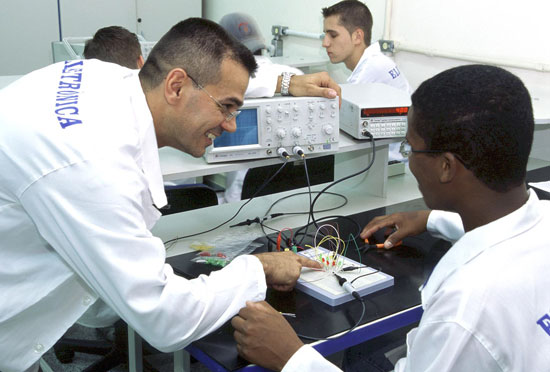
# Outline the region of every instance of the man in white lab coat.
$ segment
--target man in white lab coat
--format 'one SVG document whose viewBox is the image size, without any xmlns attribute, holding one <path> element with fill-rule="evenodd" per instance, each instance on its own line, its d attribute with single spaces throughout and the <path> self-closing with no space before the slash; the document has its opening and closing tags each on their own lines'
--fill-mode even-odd
<svg viewBox="0 0 550 372">
<path fill-rule="evenodd" d="M 135 33 L 131 32 L 123 27 L 119 26 L 108 26 L 97 30 L 92 39 L 86 41 L 83 53 L 84 58 L 89 59 L 98 59 L 107 62 L 115 63 L 133 69 L 139 69 L 143 66 L 144 62 L 140 43 Z"/>
<path fill-rule="evenodd" d="M 165 262 L 165 246 L 149 230 L 161 215 L 157 209 L 166 204 L 157 147 L 170 146 L 200 157 L 208 145 L 225 130 L 234 132 L 236 111 L 242 103 L 249 77 L 256 67 L 253 56 L 243 45 L 234 41 L 216 23 L 198 18 L 190 18 L 175 25 L 156 45 L 142 69 L 138 71 L 95 60 L 82 60 L 61 62 L 30 73 L 0 91 L 0 314 L 0 370 L 6 372 L 36 369 L 36 362 L 99 297 L 152 345 L 164 351 L 177 350 L 217 328 L 238 311 L 247 300 L 262 300 L 267 286 L 286 291 L 293 286 L 302 266 L 312 264 L 291 254 L 268 254 L 238 257 L 226 269 L 190 281 L 177 276 Z M 289 88 L 292 94 L 336 96 L 339 88 L 325 74 L 293 77 Z"/>
<path fill-rule="evenodd" d="M 352 0 L 344 0 L 334 5 L 322 9 L 324 20 L 324 35 L 323 44 L 331 63 L 344 63 L 347 68 L 352 71 L 346 82 L 354 84 L 363 83 L 384 83 L 410 93 L 409 83 L 392 60 L 381 52 L 379 42 L 371 43 L 373 19 L 368 7 L 360 1 Z"/>
<path fill-rule="evenodd" d="M 332 63 L 344 63 L 347 68 L 352 71 L 346 82 L 352 84 L 373 83 L 383 83 L 404 91 L 410 94 L 410 87 L 408 82 L 393 60 L 382 53 L 378 42 L 371 43 L 373 20 L 371 13 L 367 6 L 360 1 L 352 0 L 344 0 L 334 5 L 322 9 L 324 20 L 324 34 L 323 45 Z M 389 147 L 389 160 L 404 160 L 399 151 L 399 143 L 392 143 Z"/>
<path fill-rule="evenodd" d="M 436 266 L 425 284 L 420 288 L 423 313 L 419 326 L 407 334 L 407 356 L 396 363 L 395 371 L 425 372 L 470 371 L 547 371 L 550 367 L 550 278 L 548 271 L 550 252 L 546 239 L 550 228 L 550 202 L 539 200 L 533 190 L 527 191 L 525 181 L 527 163 L 533 139 L 534 121 L 529 92 L 517 77 L 501 68 L 473 64 L 447 70 L 424 82 L 413 95 L 407 135 L 402 147 L 403 154 L 409 156 L 410 166 L 428 207 L 440 210 L 394 214 L 374 219 L 364 229 L 360 237 L 367 238 L 380 229 L 397 228 L 385 243 L 386 249 L 407 236 L 427 230 L 455 243 Z M 303 345 L 284 318 L 264 302 L 250 303 L 232 321 L 240 353 L 249 360 L 276 370 L 291 371 L 334 371 L 339 370 L 320 356 L 313 348 Z"/>
</svg>

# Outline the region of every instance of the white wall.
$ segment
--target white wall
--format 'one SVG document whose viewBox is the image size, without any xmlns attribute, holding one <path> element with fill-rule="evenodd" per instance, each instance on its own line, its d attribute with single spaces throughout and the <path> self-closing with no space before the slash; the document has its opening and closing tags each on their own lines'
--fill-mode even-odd
<svg viewBox="0 0 550 372">
<path fill-rule="evenodd" d="M 548 19 L 550 12 L 550 2 L 546 0 L 454 0 L 450 1 L 428 0 L 393 0 L 390 38 L 396 41 L 398 48 L 402 46 L 405 50 L 424 50 L 425 54 L 403 52 L 399 52 L 394 56 L 401 70 L 408 78 L 413 88 L 427 78 L 447 68 L 476 61 L 504 66 L 521 66 L 547 70 L 547 72 L 534 72 L 530 70 L 510 67 L 510 71 L 520 76 L 530 88 L 538 91 L 550 85 L 550 46 L 548 40 L 550 33 L 550 23 Z M 455 58 L 442 58 L 431 55 L 457 56 Z"/>
<path fill-rule="evenodd" d="M 20 75 L 46 65 L 52 60 L 51 41 L 58 40 L 59 36 L 57 17 L 57 0 L 14 1 L 10 0 L 0 0 L 0 75 Z"/>
<path fill-rule="evenodd" d="M 53 63 L 51 42 L 60 41 L 60 28 L 63 37 L 90 37 L 99 28 L 112 25 L 118 25 L 141 34 L 147 39 L 153 41 L 158 40 L 174 23 L 191 16 L 201 16 L 202 0 L 59 0 L 59 18 L 57 0 L 0 0 L 0 75 L 21 75 Z"/>
</svg>

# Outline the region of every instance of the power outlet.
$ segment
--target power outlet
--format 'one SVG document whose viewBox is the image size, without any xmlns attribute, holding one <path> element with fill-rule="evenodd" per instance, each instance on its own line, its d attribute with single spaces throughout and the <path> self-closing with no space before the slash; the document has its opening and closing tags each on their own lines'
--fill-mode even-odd
<svg viewBox="0 0 550 372">
<path fill-rule="evenodd" d="M 392 40 L 379 40 L 379 44 L 382 52 L 394 53 L 394 41 Z"/>
</svg>

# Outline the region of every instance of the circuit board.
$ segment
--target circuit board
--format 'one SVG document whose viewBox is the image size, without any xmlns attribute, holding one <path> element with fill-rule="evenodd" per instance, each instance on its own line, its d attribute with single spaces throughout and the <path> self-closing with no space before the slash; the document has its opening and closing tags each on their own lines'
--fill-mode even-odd
<svg viewBox="0 0 550 372">
<path fill-rule="evenodd" d="M 331 270 L 325 270 L 321 271 L 303 267 L 301 275 L 297 283 L 296 288 L 332 306 L 336 306 L 346 302 L 354 300 L 353 296 L 349 293 L 339 284 L 337 279 Z M 358 269 L 350 271 L 344 271 L 340 269 L 337 273 L 339 276 L 347 279 L 362 297 L 373 292 L 392 286 L 395 279 L 391 276 L 371 267 L 367 267 L 360 263 L 343 256 L 340 256 L 337 263 L 341 268 L 354 267 L 358 267 Z M 297 253 L 314 260 L 319 261 L 331 252 L 324 248 L 319 247 L 316 249 L 309 249 Z"/>
</svg>

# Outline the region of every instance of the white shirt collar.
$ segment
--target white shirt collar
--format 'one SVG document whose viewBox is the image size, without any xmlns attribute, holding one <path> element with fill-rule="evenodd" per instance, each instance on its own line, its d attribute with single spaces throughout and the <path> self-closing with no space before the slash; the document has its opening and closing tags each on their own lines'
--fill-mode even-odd
<svg viewBox="0 0 550 372">
<path fill-rule="evenodd" d="M 352 72 L 352 74 L 348 77 L 347 82 L 347 83 L 351 83 L 351 81 L 356 73 L 357 73 L 362 65 L 367 63 L 367 62 L 369 58 L 370 57 L 374 55 L 380 54 L 381 52 L 380 46 L 378 42 L 375 42 L 365 49 L 359 61 Z"/>
<path fill-rule="evenodd" d="M 149 188 L 153 202 L 157 208 L 161 208 L 167 204 L 167 200 L 160 166 L 158 147 L 152 116 L 150 111 L 138 77 L 138 70 L 134 70 L 129 82 L 130 86 L 130 91 L 134 93 L 131 97 L 132 102 L 136 115 L 136 120 L 138 123 L 138 129 L 140 133 L 141 144 L 141 148 L 143 156 L 142 161 L 142 170 L 148 182 Z"/>
<path fill-rule="evenodd" d="M 495 221 L 477 228 L 467 233 L 455 243 L 445 255 L 441 259 L 434 269 L 427 282 L 421 289 L 422 305 L 425 309 L 431 298 L 438 290 L 441 286 L 443 282 L 462 266 L 466 264 L 485 251 L 497 244 L 529 229 L 535 224 L 541 220 L 542 216 L 536 193 L 532 190 L 529 190 L 529 199 L 524 205 L 515 211 Z"/>
</svg>

